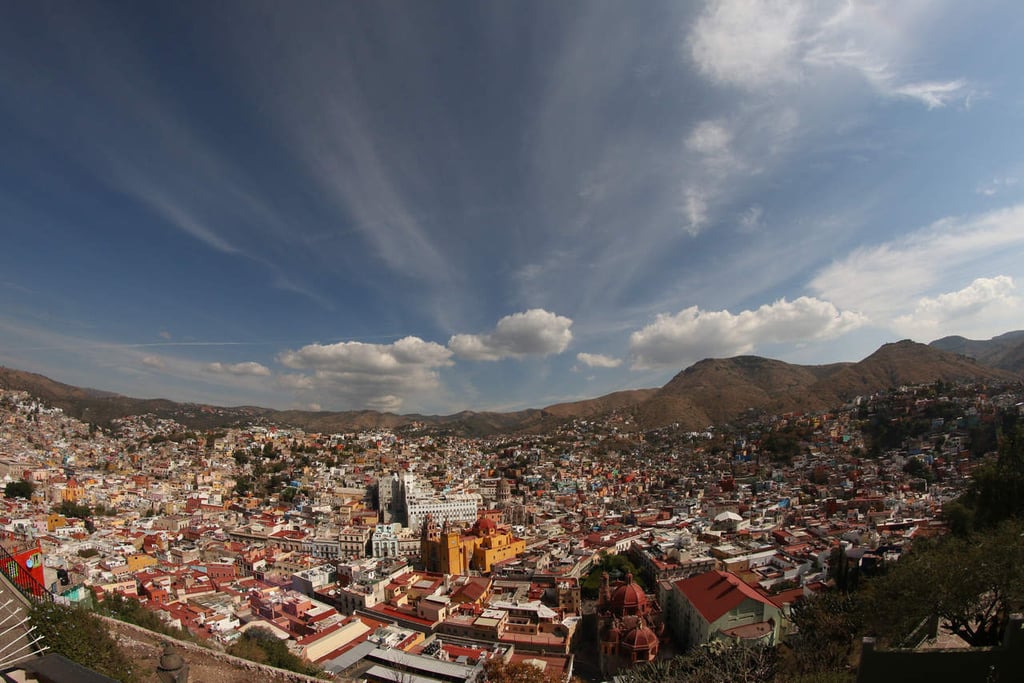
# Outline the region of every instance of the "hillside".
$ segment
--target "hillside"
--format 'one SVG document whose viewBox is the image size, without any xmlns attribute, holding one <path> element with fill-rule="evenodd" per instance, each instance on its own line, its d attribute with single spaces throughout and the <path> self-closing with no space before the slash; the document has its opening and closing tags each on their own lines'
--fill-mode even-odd
<svg viewBox="0 0 1024 683">
<path fill-rule="evenodd" d="M 988 340 L 973 340 L 958 336 L 949 336 L 931 342 L 930 347 L 970 357 L 985 365 L 1018 373 L 1024 372 L 1024 331 L 1013 331 L 992 338 Z"/>
<path fill-rule="evenodd" d="M 860 362 L 813 366 L 797 365 L 755 356 L 703 360 L 680 372 L 661 388 L 620 391 L 597 398 L 508 413 L 466 411 L 448 416 L 399 415 L 368 410 L 339 412 L 281 411 L 249 406 L 225 407 L 174 402 L 161 399 L 138 399 L 67 385 L 30 373 L 0 367 L 0 387 L 24 389 L 80 419 L 101 424 L 125 415 L 149 413 L 173 420 L 196 430 L 258 423 L 275 424 L 319 432 L 331 432 L 398 428 L 416 423 L 471 436 L 524 431 L 544 431 L 573 418 L 591 418 L 617 411 L 632 411 L 645 430 L 673 424 L 695 430 L 734 421 L 748 414 L 803 412 L 828 409 L 855 397 L 902 385 L 944 381 L 1019 381 L 1020 371 L 1010 372 L 969 357 L 962 350 L 992 349 L 988 342 L 974 342 L 960 338 L 946 338 L 929 346 L 907 340 L 885 345 Z M 1014 359 L 1024 362 L 1024 333 L 1019 332 L 995 338 L 1003 351 L 981 354 L 1008 363 Z M 940 350 L 940 345 L 961 350 Z"/>
<path fill-rule="evenodd" d="M 943 381 L 1019 380 L 1019 375 L 986 366 L 968 358 L 910 341 L 902 341 L 885 345 L 861 362 L 814 366 L 803 366 L 752 356 L 704 360 L 681 372 L 638 409 L 644 426 L 650 428 L 675 423 L 693 429 L 734 421 L 748 411 L 772 413 L 801 412 L 827 409 L 859 395 L 869 394 L 895 386 Z"/>
<path fill-rule="evenodd" d="M 545 413 L 558 418 L 584 418 L 607 414 L 613 411 L 633 408 L 657 393 L 658 389 L 636 389 L 616 392 L 598 398 L 552 405 L 542 409 Z"/>
</svg>

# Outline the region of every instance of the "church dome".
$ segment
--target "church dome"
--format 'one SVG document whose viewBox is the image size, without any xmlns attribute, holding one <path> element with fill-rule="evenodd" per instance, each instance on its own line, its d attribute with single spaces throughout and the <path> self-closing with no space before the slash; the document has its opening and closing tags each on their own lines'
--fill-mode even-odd
<svg viewBox="0 0 1024 683">
<path fill-rule="evenodd" d="M 473 533 L 478 536 L 483 536 L 488 535 L 497 531 L 497 525 L 492 519 L 485 517 L 480 517 L 476 522 L 472 528 Z"/>
<path fill-rule="evenodd" d="M 657 635 L 648 627 L 641 623 L 626 633 L 622 640 L 622 645 L 627 648 L 634 651 L 656 651 L 659 643 Z"/>
<path fill-rule="evenodd" d="M 610 606 L 614 613 L 620 615 L 643 613 L 647 611 L 648 605 L 648 600 L 643 590 L 638 584 L 634 583 L 632 574 L 627 574 L 626 583 L 615 590 L 611 597 Z"/>
</svg>

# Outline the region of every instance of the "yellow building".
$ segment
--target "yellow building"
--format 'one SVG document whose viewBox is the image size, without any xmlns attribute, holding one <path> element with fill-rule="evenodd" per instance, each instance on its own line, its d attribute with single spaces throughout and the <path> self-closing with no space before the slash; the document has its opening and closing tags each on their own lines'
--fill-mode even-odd
<svg viewBox="0 0 1024 683">
<path fill-rule="evenodd" d="M 526 541 L 514 537 L 510 532 L 499 529 L 493 520 L 481 516 L 469 530 L 456 529 L 446 522 L 441 529 L 429 514 L 424 521 L 421 537 L 421 556 L 427 570 L 457 575 L 469 574 L 470 569 L 488 574 L 495 563 L 525 553 Z"/>
<path fill-rule="evenodd" d="M 67 521 L 65 517 L 59 514 L 51 512 L 48 516 L 47 521 L 47 528 L 48 532 L 53 532 L 55 529 L 67 526 Z"/>
<path fill-rule="evenodd" d="M 62 502 L 68 502 L 77 503 L 85 496 L 85 489 L 78 483 L 76 479 L 72 477 L 61 491 Z"/>
<path fill-rule="evenodd" d="M 148 567 L 154 566 L 158 564 L 157 560 L 153 556 L 146 554 L 133 554 L 131 555 L 127 555 L 125 559 L 130 572 L 136 572 Z"/>
</svg>

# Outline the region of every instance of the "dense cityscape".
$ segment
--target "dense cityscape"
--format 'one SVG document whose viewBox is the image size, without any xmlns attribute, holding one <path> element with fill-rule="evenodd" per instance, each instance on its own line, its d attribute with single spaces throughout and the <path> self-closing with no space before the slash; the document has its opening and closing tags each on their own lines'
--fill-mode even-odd
<svg viewBox="0 0 1024 683">
<path fill-rule="evenodd" d="M 719 642 L 778 647 L 800 637 L 791 615 L 794 604 L 835 589 L 839 576 L 893 565 L 916 542 L 948 531 L 942 508 L 965 492 L 973 470 L 996 450 L 999 420 L 1022 411 L 1020 384 L 979 385 L 936 382 L 857 398 L 824 414 L 763 416 L 744 425 L 712 426 L 698 433 L 670 427 L 641 433 L 628 411 L 590 420 L 572 419 L 552 433 L 465 438 L 414 425 L 402 430 L 323 434 L 265 425 L 196 432 L 172 421 L 143 414 L 116 420 L 107 427 L 81 422 L 19 390 L 0 393 L 0 457 L 6 494 L 2 523 L 8 543 L 28 545 L 42 553 L 43 587 L 68 605 L 133 600 L 165 624 L 217 649 L 244 654 L 248 634 L 268 632 L 285 644 L 301 670 L 347 679 L 396 680 L 403 670 L 427 680 L 475 681 L 494 665 L 532 665 L 548 680 L 604 680 L 643 664 Z"/>
<path fill-rule="evenodd" d="M 878 0 L 458 0 L 148 1 L 46 0 L 2 3 L 0 31 L 0 683 L 916 683 L 1024 681 L 1024 70 L 1019 65 L 1024 6 L 1019 0 L 882 2 Z"/>
</svg>

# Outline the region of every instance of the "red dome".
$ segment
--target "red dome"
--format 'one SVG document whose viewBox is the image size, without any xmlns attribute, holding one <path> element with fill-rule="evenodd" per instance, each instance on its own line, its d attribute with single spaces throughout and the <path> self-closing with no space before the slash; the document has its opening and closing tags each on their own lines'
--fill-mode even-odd
<svg viewBox="0 0 1024 683">
<path fill-rule="evenodd" d="M 611 596 L 610 605 L 614 613 L 618 615 L 627 615 L 647 612 L 648 600 L 642 588 L 633 582 L 632 574 L 627 574 L 626 583 L 617 588 Z"/>
<path fill-rule="evenodd" d="M 645 651 L 656 650 L 659 640 L 656 634 L 648 627 L 641 623 L 635 628 L 631 630 L 623 637 L 622 642 L 623 646 L 635 651 Z"/>
<path fill-rule="evenodd" d="M 474 525 L 472 530 L 476 535 L 481 536 L 486 535 L 497 531 L 497 525 L 492 519 L 485 517 L 480 517 Z"/>
</svg>

